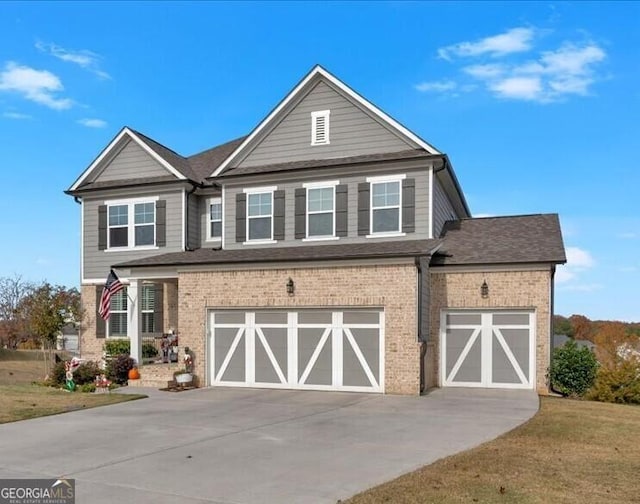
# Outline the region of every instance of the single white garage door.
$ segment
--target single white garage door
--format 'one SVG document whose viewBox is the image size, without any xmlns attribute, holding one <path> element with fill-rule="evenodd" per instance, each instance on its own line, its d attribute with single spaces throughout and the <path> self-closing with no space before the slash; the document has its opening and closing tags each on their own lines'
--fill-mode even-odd
<svg viewBox="0 0 640 504">
<path fill-rule="evenodd" d="M 486 312 L 460 311 L 445 311 L 442 316 L 441 339 L 441 377 L 443 377 L 443 386 L 534 389 L 535 380 L 535 346 L 534 313 L 527 311 L 504 311 Z"/>
<path fill-rule="evenodd" d="M 336 390 L 370 392 L 384 392 L 384 312 L 377 310 L 333 310 L 259 311 L 227 310 L 210 312 L 209 325 L 210 330 L 209 349 L 209 383 L 214 385 L 322 390 Z"/>
</svg>

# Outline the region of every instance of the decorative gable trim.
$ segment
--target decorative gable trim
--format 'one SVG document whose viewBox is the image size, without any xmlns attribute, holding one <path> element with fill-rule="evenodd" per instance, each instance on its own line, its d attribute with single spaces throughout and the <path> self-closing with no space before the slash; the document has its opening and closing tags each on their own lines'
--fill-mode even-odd
<svg viewBox="0 0 640 504">
<path fill-rule="evenodd" d="M 439 151 L 402 125 L 389 116 L 380 109 L 360 95 L 319 65 L 316 65 L 298 84 L 246 138 L 219 166 L 212 174 L 211 177 L 216 177 L 222 173 L 238 156 L 278 115 L 305 88 L 309 82 L 317 76 L 321 76 L 353 100 L 384 122 L 431 154 L 441 154 Z"/>
<path fill-rule="evenodd" d="M 124 127 L 101 153 L 81 175 L 71 187 L 68 191 L 73 191 L 79 188 L 80 186 L 87 178 L 101 163 L 110 153 L 118 147 L 121 141 L 126 135 L 137 144 L 155 160 L 168 171 L 177 178 L 181 180 L 186 180 L 186 177 L 153 150 L 134 132 L 127 127 Z"/>
</svg>

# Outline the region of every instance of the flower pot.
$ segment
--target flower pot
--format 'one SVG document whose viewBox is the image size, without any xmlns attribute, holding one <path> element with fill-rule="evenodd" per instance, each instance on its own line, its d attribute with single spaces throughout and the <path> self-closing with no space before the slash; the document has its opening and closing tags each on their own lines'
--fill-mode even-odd
<svg viewBox="0 0 640 504">
<path fill-rule="evenodd" d="M 190 373 L 183 373 L 175 376 L 175 381 L 179 384 L 185 385 L 184 384 L 192 382 L 194 376 Z"/>
</svg>

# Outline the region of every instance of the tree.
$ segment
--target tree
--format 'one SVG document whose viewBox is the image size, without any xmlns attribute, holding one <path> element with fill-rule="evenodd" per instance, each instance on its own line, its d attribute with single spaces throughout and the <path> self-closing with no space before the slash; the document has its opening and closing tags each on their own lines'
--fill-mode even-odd
<svg viewBox="0 0 640 504">
<path fill-rule="evenodd" d="M 0 343 L 10 348 L 16 348 L 20 340 L 26 336 L 26 313 L 21 309 L 24 301 L 34 291 L 34 285 L 24 280 L 21 275 L 16 274 L 12 277 L 0 277 Z"/>
<path fill-rule="evenodd" d="M 616 321 L 608 321 L 599 323 L 594 336 L 593 341 L 596 345 L 596 350 L 598 359 L 601 364 L 608 368 L 613 368 L 620 357 L 624 357 L 623 353 L 626 348 L 632 348 L 637 341 L 637 337 L 632 334 L 630 334 L 625 323 Z"/>
<path fill-rule="evenodd" d="M 572 338 L 574 337 L 574 328 L 569 319 L 563 316 L 559 315 L 554 315 L 554 334 L 562 334 Z"/>
<path fill-rule="evenodd" d="M 80 294 L 76 288 L 67 289 L 61 286 L 53 286 L 46 282 L 33 290 L 31 294 L 25 298 L 22 304 L 22 308 L 27 315 L 28 326 L 33 335 L 37 336 L 40 340 L 45 357 L 45 366 L 47 373 L 49 372 L 52 351 L 55 347 L 56 339 L 65 324 L 71 322 L 76 323 L 80 322 L 82 315 L 81 309 Z"/>
<path fill-rule="evenodd" d="M 574 339 L 593 341 L 594 331 L 594 325 L 591 320 L 586 317 L 582 315 L 574 315 L 569 316 L 569 320 L 573 328 L 574 332 Z"/>
</svg>

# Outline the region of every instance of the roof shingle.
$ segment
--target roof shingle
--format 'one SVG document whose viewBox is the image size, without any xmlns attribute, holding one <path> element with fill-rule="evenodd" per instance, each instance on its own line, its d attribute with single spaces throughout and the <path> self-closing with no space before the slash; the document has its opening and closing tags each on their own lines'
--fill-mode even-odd
<svg viewBox="0 0 640 504">
<path fill-rule="evenodd" d="M 443 244 L 432 259 L 432 265 L 469 265 L 519 263 L 565 263 L 566 259 L 558 214 L 538 214 L 534 215 L 511 216 L 482 218 L 473 218 L 446 222 L 442 234 Z"/>
</svg>

